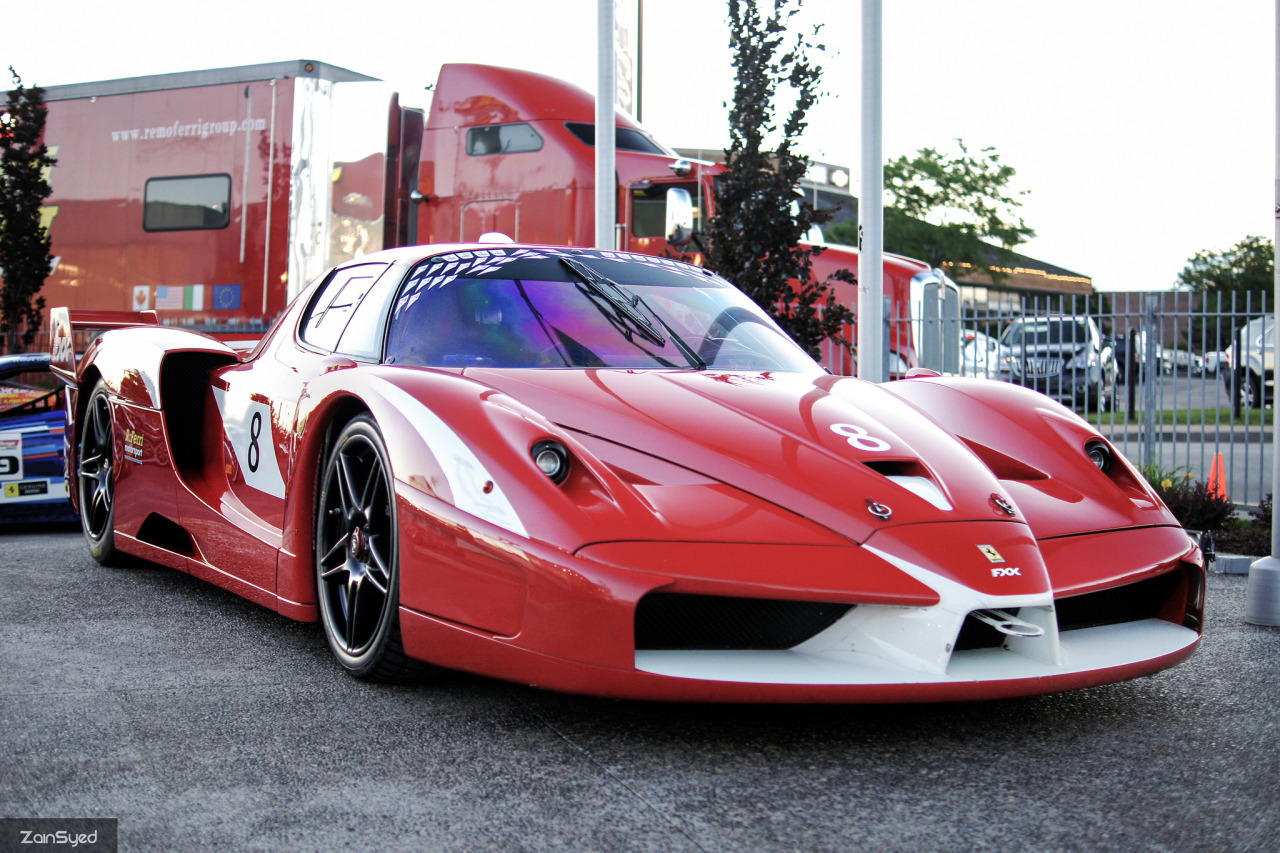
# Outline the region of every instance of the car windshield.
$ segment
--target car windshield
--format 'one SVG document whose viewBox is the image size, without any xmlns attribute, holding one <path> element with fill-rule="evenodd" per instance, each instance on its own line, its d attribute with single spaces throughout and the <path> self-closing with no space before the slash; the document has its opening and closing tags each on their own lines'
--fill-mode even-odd
<svg viewBox="0 0 1280 853">
<path fill-rule="evenodd" d="M 1071 344 L 1083 344 L 1089 342 L 1090 338 L 1087 326 L 1081 320 L 1041 320 L 1026 322 L 1015 322 L 1006 329 L 1001 339 L 1001 343 L 1007 346 L 1024 346 Z"/>
<path fill-rule="evenodd" d="M 386 362 L 400 365 L 438 367 L 563 368 L 655 368 L 814 372 L 822 370 L 742 293 L 723 280 L 699 268 L 657 258 L 551 250 L 494 250 L 438 256 L 414 269 L 396 300 L 387 337 Z"/>
<path fill-rule="evenodd" d="M 46 369 L 24 370 L 25 362 L 32 361 L 28 356 L 11 357 L 11 364 L 0 364 L 0 413 L 7 415 L 26 414 L 56 410 L 62 406 L 61 390 L 63 384 Z"/>
</svg>

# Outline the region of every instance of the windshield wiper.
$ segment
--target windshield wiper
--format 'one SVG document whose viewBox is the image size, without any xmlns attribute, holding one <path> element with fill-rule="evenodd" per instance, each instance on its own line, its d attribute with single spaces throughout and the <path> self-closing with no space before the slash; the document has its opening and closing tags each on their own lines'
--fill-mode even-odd
<svg viewBox="0 0 1280 853">
<path fill-rule="evenodd" d="M 578 276 L 591 293 L 601 298 L 614 309 L 617 320 L 625 325 L 628 321 L 635 332 L 657 346 L 666 346 L 666 339 L 649 318 L 640 309 L 648 312 L 671 337 L 674 344 L 684 357 L 699 370 L 706 370 L 706 362 L 683 341 L 641 297 L 573 258 L 561 257 L 561 262 Z"/>
<path fill-rule="evenodd" d="M 574 259 L 562 257 L 561 261 L 580 278 L 593 294 L 603 299 L 614 309 L 619 320 L 625 323 L 629 322 L 635 332 L 657 346 L 665 346 L 666 340 L 649 319 L 641 313 L 638 307 L 641 303 L 639 296 L 624 291 L 621 286 Z"/>
</svg>

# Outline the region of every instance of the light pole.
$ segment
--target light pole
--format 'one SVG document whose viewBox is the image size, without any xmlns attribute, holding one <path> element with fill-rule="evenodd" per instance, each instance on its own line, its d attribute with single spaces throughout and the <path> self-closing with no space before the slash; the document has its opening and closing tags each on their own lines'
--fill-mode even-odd
<svg viewBox="0 0 1280 853">
<path fill-rule="evenodd" d="M 1254 562 L 1250 569 L 1244 619 L 1249 623 L 1261 625 L 1280 626 L 1280 557 L 1280 517 L 1273 510 L 1270 555 Z M 1276 33 L 1275 73 L 1276 121 L 1275 221 L 1275 245 L 1280 246 L 1280 0 L 1277 0 L 1274 24 Z M 1273 452 L 1272 467 L 1272 485 L 1280 483 L 1280 455 Z M 1280 416 L 1273 419 L 1273 451 L 1280 447 Z M 1280 264 L 1273 264 L 1275 271 L 1274 287 L 1276 299 L 1280 299 Z M 1275 302 L 1274 323 L 1280 324 L 1280 302 Z"/>
</svg>

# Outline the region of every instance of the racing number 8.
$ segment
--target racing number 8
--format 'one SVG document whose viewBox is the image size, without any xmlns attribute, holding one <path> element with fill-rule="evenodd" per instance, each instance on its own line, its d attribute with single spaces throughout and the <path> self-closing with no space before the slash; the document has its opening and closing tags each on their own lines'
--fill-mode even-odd
<svg viewBox="0 0 1280 853">
<path fill-rule="evenodd" d="M 250 427 L 250 442 L 247 457 L 250 472 L 256 473 L 259 466 L 261 452 L 259 445 L 259 440 L 262 429 L 262 416 L 260 411 L 255 411 L 252 416 Z"/>
<path fill-rule="evenodd" d="M 870 435 L 865 428 L 851 424 L 837 423 L 830 427 L 832 431 L 846 438 L 849 444 L 856 449 L 869 452 L 884 452 L 890 450 L 890 443 Z"/>
</svg>

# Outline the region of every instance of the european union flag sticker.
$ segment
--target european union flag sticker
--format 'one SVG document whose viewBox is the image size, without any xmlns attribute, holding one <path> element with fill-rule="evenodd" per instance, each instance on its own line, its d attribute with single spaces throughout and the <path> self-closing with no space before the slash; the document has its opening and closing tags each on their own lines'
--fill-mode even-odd
<svg viewBox="0 0 1280 853">
<path fill-rule="evenodd" d="M 213 285 L 212 308 L 216 310 L 233 310 L 241 308 L 241 286 L 237 284 L 229 284 L 225 285 Z"/>
</svg>

